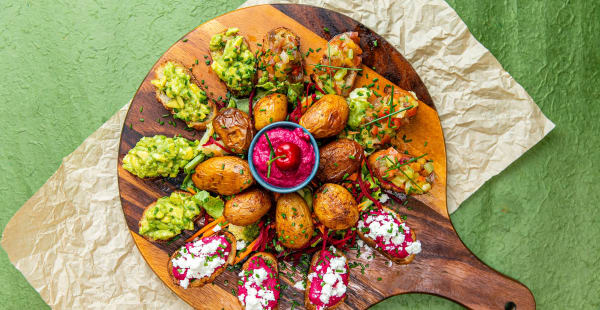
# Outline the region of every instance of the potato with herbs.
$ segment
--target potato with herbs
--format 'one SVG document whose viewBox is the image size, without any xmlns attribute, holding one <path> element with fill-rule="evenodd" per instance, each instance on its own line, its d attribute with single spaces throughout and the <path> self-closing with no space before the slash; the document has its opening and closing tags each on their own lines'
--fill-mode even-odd
<svg viewBox="0 0 600 310">
<path fill-rule="evenodd" d="M 358 220 L 358 205 L 351 193 L 346 189 L 340 185 L 332 183 L 327 183 L 320 187 L 315 194 L 313 205 L 315 214 L 321 223 L 330 229 L 335 230 L 343 230 L 354 226 Z"/>
<path fill-rule="evenodd" d="M 344 179 L 360 169 L 360 165 L 364 158 L 364 152 L 362 146 L 356 142 L 348 139 L 339 139 L 328 144 L 320 148 L 320 157 L 319 166 L 317 174 L 317 178 L 323 182 L 339 183 Z"/>
<path fill-rule="evenodd" d="M 265 96 L 262 98 L 254 105 L 253 110 L 254 126 L 257 131 L 272 123 L 285 120 L 287 115 L 287 106 L 288 104 L 286 96 L 278 93 L 274 93 Z"/>
<path fill-rule="evenodd" d="M 341 96 L 328 94 L 324 96 L 310 107 L 302 116 L 299 121 L 299 124 L 304 127 L 317 139 L 334 136 L 340 133 L 347 124 L 349 112 L 349 108 L 345 99 Z"/>
<path fill-rule="evenodd" d="M 239 193 L 252 185 L 254 181 L 247 161 L 235 156 L 221 156 L 211 158 L 201 163 L 196 167 L 195 172 L 192 176 L 192 180 L 194 184 L 198 189 L 213 192 L 222 195 L 231 195 Z"/>
<path fill-rule="evenodd" d="M 298 249 L 307 245 L 311 238 L 314 230 L 310 210 L 304 199 L 296 193 L 283 194 L 277 199 L 276 210 L 276 228 L 278 239 L 285 247 L 293 249 Z"/>
<path fill-rule="evenodd" d="M 254 136 L 254 129 L 250 117 L 244 112 L 235 108 L 227 108 L 227 109 L 220 111 L 213 121 L 213 129 L 221 138 L 225 146 L 233 152 L 240 154 L 247 151 Z"/>
<path fill-rule="evenodd" d="M 226 220 L 232 224 L 240 226 L 244 226 L 252 224 L 256 222 L 270 210 L 272 203 L 270 195 L 264 190 L 257 188 L 253 188 L 234 196 L 233 198 L 226 202 L 223 214 Z"/>
<path fill-rule="evenodd" d="M 409 154 L 402 153 L 392 147 L 384 150 L 379 150 L 368 157 L 367 161 L 374 177 L 378 178 L 383 188 L 409 194 L 422 194 L 428 192 L 432 187 L 434 179 L 434 163 L 422 157 L 414 157 Z"/>
</svg>

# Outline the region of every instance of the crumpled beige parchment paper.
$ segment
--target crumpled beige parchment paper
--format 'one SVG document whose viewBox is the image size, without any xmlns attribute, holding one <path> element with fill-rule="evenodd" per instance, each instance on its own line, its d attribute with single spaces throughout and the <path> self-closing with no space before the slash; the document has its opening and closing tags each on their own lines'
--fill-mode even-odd
<svg viewBox="0 0 600 310">
<path fill-rule="evenodd" d="M 116 165 L 120 133 L 127 109 L 126 105 L 79 146 L 73 153 L 66 157 L 58 170 L 37 193 L 33 195 L 8 223 L 3 233 L 2 244 L 12 262 L 51 307 L 61 309 L 84 308 L 140 308 L 180 309 L 190 307 L 170 291 L 146 264 L 135 246 L 126 226 L 119 200 Z M 523 88 L 504 70 L 491 53 L 474 38 L 454 10 L 441 0 L 419 1 L 363 1 L 359 0 L 315 1 L 296 1 L 287 2 L 317 5 L 343 13 L 361 22 L 384 37 L 398 49 L 417 71 L 431 94 L 441 119 L 446 142 L 448 171 L 448 208 L 451 213 L 485 182 L 501 171 L 544 137 L 555 126 L 543 114 Z M 250 0 L 242 6 L 247 6 L 271 1 Z"/>
</svg>

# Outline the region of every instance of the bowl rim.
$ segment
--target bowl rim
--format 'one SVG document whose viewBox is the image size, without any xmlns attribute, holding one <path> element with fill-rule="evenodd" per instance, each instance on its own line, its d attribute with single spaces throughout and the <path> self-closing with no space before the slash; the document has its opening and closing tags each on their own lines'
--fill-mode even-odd
<svg viewBox="0 0 600 310">
<path fill-rule="evenodd" d="M 318 145 L 315 138 L 313 136 L 306 128 L 296 123 L 288 121 L 280 121 L 269 124 L 257 132 L 252 139 L 248 152 L 248 162 L 250 169 L 252 175 L 258 184 L 270 191 L 280 193 L 290 193 L 301 189 L 308 185 L 315 176 L 318 170 L 319 162 L 320 158 Z M 301 183 L 292 187 L 283 187 L 272 185 L 266 182 L 258 172 L 253 162 L 253 150 L 255 145 L 262 134 L 267 131 L 276 128 L 300 128 L 308 135 L 315 154 L 315 163 L 309 176 Z"/>
</svg>

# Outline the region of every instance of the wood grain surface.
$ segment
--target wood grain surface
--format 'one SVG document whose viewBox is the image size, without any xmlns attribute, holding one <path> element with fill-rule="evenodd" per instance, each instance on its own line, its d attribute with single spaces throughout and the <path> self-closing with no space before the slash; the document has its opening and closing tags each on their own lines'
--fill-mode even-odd
<svg viewBox="0 0 600 310">
<path fill-rule="evenodd" d="M 349 260 L 369 264 L 362 274 L 359 267 L 351 270 L 348 298 L 340 309 L 364 309 L 390 296 L 406 293 L 426 293 L 445 297 L 472 309 L 510 309 L 513 304 L 519 309 L 535 309 L 535 301 L 529 289 L 520 283 L 495 271 L 476 258 L 463 244 L 452 226 L 446 206 L 446 155 L 442 128 L 430 96 L 425 86 L 409 63 L 384 39 L 361 24 L 339 13 L 311 6 L 279 4 L 259 6 L 236 10 L 204 23 L 186 35 L 164 53 L 142 82 L 133 100 L 122 131 L 119 153 L 118 170 L 120 195 L 125 218 L 135 242 L 146 261 L 164 283 L 186 302 L 198 309 L 239 309 L 237 297 L 231 290 L 237 288 L 237 274 L 227 270 L 213 284 L 185 290 L 172 284 L 168 276 L 167 263 L 169 255 L 179 248 L 193 232 L 185 231 L 182 237 L 171 243 L 151 243 L 137 234 L 139 220 L 145 207 L 160 197 L 168 195 L 179 186 L 183 177 L 145 180 L 136 177 L 121 168 L 123 157 L 141 137 L 162 134 L 168 136 L 179 134 L 188 139 L 200 139 L 202 132 L 185 131 L 186 126 L 182 121 L 162 116 L 168 113 L 155 98 L 154 89 L 150 82 L 154 77 L 154 67 L 164 61 L 175 60 L 190 68 L 197 80 L 205 82 L 205 89 L 210 97 L 216 100 L 226 95 L 226 89 L 205 62 L 211 35 L 230 27 L 238 27 L 255 52 L 265 33 L 276 27 L 283 26 L 293 30 L 301 39 L 301 51 L 326 47 L 327 40 L 336 34 L 347 31 L 358 31 L 361 39 L 360 44 L 363 51 L 363 76 L 357 79 L 355 87 L 370 84 L 375 76 L 380 80 L 376 83 L 382 88 L 390 83 L 415 92 L 420 100 L 428 104 L 420 106 L 417 116 L 407 126 L 400 128 L 400 134 L 413 140 L 409 143 L 398 142 L 398 147 L 413 154 L 427 154 L 435 163 L 436 180 L 432 189 L 428 194 L 410 197 L 407 206 L 392 206 L 401 214 L 406 215 L 408 225 L 416 230 L 418 239 L 422 242 L 422 251 L 411 264 L 387 266 L 387 259 L 375 252 L 372 262 L 358 258 L 354 251 L 348 251 Z M 303 308 L 303 292 L 293 287 L 294 282 L 303 279 L 299 273 L 292 278 L 280 274 L 282 283 L 289 285 L 282 293 L 279 304 L 280 309 Z M 322 52 L 308 55 L 305 63 L 317 63 L 322 56 Z M 171 119 L 176 126 L 168 124 Z M 307 66 L 308 74 L 313 69 Z M 162 126 L 157 120 L 165 121 Z"/>
</svg>

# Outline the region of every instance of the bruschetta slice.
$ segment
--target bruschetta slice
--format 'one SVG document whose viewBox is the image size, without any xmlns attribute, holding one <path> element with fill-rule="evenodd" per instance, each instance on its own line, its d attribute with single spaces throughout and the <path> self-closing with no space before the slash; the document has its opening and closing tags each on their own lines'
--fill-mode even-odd
<svg viewBox="0 0 600 310">
<path fill-rule="evenodd" d="M 272 254 L 264 252 L 258 252 L 251 257 L 243 264 L 241 272 L 239 274 L 240 279 L 238 283 L 238 300 L 243 309 L 259 309 L 270 310 L 277 309 L 280 291 L 277 259 Z"/>
<path fill-rule="evenodd" d="M 348 96 L 353 87 L 358 71 L 353 69 L 360 69 L 362 62 L 362 50 L 359 45 L 360 40 L 357 32 L 345 32 L 335 36 L 328 42 L 328 46 L 324 50 L 324 54 L 320 64 L 316 66 L 312 78 L 315 83 L 322 89 L 328 93 L 340 95 L 344 97 Z"/>
<path fill-rule="evenodd" d="M 212 122 L 218 112 L 215 104 L 209 100 L 206 94 L 198 85 L 196 80 L 182 64 L 174 61 L 168 61 L 156 67 L 155 74 L 156 79 L 150 81 L 156 88 L 156 98 L 174 117 L 183 120 L 190 127 L 199 130 L 204 130 L 208 123 Z"/>
<path fill-rule="evenodd" d="M 398 152 L 393 146 L 386 149 L 377 151 L 370 155 L 367 160 L 369 169 L 373 176 L 378 179 L 384 189 L 386 189 L 407 194 L 422 194 L 428 192 L 432 187 L 434 176 L 434 169 L 433 162 L 428 161 L 423 157 L 414 157 L 408 154 Z"/>
<path fill-rule="evenodd" d="M 192 287 L 199 287 L 211 282 L 226 269 L 227 266 L 232 264 L 236 254 L 236 241 L 234 236 L 227 232 L 219 231 L 218 233 L 187 243 L 172 254 L 168 262 L 168 272 L 174 284 L 185 289 Z"/>
<path fill-rule="evenodd" d="M 193 230 L 195 222 L 204 214 L 204 209 L 194 200 L 189 192 L 179 191 L 174 191 L 171 195 L 160 198 L 151 204 L 147 206 L 138 225 L 139 229 L 139 234 L 146 239 L 153 242 L 166 242 L 178 235 L 184 230 Z"/>
<path fill-rule="evenodd" d="M 256 77 L 256 57 L 250 49 L 247 40 L 239 34 L 239 28 L 230 28 L 222 32 L 212 36 L 209 47 L 212 60 L 211 68 L 225 84 L 227 88 L 235 97 L 240 98 L 247 97 L 252 90 Z"/>
<path fill-rule="evenodd" d="M 265 36 L 263 40 L 258 66 L 259 78 L 259 84 L 263 85 L 268 82 L 278 83 L 286 81 L 291 84 L 303 82 L 304 77 L 303 68 L 303 60 L 300 48 L 300 38 L 290 30 L 284 27 L 278 27 L 268 32 Z"/>
<path fill-rule="evenodd" d="M 409 264 L 421 250 L 421 243 L 416 238 L 415 231 L 406 225 L 395 211 L 386 207 L 377 209 L 368 209 L 360 215 L 359 221 L 357 227 L 357 234 L 365 243 L 377 250 L 393 262 L 400 264 Z"/>
<path fill-rule="evenodd" d="M 331 248 L 316 252 L 313 256 L 310 266 L 305 293 L 305 306 L 307 310 L 320 310 L 333 309 L 342 304 L 347 297 L 346 291 L 349 279 L 349 267 L 347 257 L 340 251 L 331 246 Z"/>
</svg>

